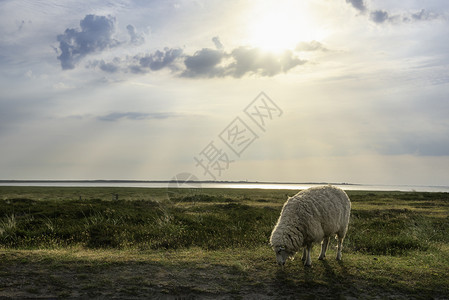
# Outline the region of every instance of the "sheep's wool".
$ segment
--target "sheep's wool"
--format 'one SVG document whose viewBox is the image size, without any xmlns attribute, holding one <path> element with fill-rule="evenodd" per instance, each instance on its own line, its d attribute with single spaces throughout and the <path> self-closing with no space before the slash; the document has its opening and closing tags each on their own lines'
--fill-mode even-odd
<svg viewBox="0 0 449 300">
<path fill-rule="evenodd" d="M 335 233 L 340 241 L 340 245 L 346 234 L 348 226 L 351 206 L 349 198 L 343 190 L 333 186 L 329 185 L 327 186 L 315 187 L 301 191 L 294 196 L 288 199 L 284 205 L 277 223 L 272 232 L 270 242 L 272 247 L 283 247 L 290 253 L 295 253 L 304 247 L 311 246 L 312 243 L 319 243 Z"/>
</svg>

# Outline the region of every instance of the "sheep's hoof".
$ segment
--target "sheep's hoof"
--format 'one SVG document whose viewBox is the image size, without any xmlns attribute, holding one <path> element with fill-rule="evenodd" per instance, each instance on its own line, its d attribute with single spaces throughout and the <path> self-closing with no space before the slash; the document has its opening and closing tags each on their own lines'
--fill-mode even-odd
<svg viewBox="0 0 449 300">
<path fill-rule="evenodd" d="M 307 260 L 304 262 L 304 266 L 309 267 L 311 267 L 312 263 L 311 260 Z"/>
</svg>

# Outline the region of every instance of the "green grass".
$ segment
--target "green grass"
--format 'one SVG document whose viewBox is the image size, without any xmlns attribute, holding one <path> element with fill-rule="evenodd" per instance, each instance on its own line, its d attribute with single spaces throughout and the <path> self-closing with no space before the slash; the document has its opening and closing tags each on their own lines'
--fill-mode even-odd
<svg viewBox="0 0 449 300">
<path fill-rule="evenodd" d="M 125 188 L 58 188 L 36 187 L 0 187 L 0 283 L 0 296 L 23 297 L 49 296 L 60 297 L 137 297 L 173 295 L 189 295 L 213 298 L 222 295 L 237 297 L 264 295 L 279 297 L 297 296 L 327 298 L 335 296 L 365 298 L 426 298 L 433 297 L 448 298 L 449 236 L 449 194 L 445 193 L 348 191 L 353 205 L 349 229 L 344 245 L 343 262 L 339 263 L 334 260 L 335 250 L 330 248 L 327 262 L 317 262 L 319 246 L 315 246 L 312 269 L 304 268 L 299 260 L 288 263 L 283 272 L 277 268 L 274 255 L 268 245 L 269 236 L 285 200 L 297 191 L 281 190 L 205 189 L 193 192 L 186 190 L 171 190 L 168 198 L 166 189 Z"/>
<path fill-rule="evenodd" d="M 126 196 L 132 199 L 120 200 L 100 199 L 90 196 L 79 199 L 75 197 L 64 199 L 41 198 L 37 200 L 15 196 L 4 196 L 0 201 L 0 233 L 0 246 L 11 248 L 30 249 L 80 245 L 89 248 L 108 248 L 175 249 L 195 246 L 207 249 L 217 249 L 227 247 L 252 247 L 266 243 L 271 229 L 279 213 L 278 208 L 253 206 L 239 202 L 239 198 L 220 195 L 203 195 L 154 200 L 150 197 L 140 199 L 126 191 Z M 67 193 L 69 197 L 73 194 Z M 110 194 L 104 191 L 105 195 Z"/>
</svg>

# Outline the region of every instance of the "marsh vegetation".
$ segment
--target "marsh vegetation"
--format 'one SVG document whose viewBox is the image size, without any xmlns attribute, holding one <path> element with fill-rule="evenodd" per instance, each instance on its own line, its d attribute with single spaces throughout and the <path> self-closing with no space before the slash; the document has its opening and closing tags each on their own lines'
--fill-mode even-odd
<svg viewBox="0 0 449 300">
<path fill-rule="evenodd" d="M 352 213 L 347 237 L 344 243 L 343 262 L 333 261 L 332 246 L 327 261 L 317 262 L 318 246 L 314 247 L 313 268 L 305 269 L 299 261 L 288 262 L 284 271 L 278 269 L 272 250 L 268 247 L 268 239 L 285 200 L 297 192 L 288 190 L 207 189 L 192 193 L 188 190 L 179 190 L 167 197 L 167 189 L 123 188 L 96 188 L 0 187 L 0 296 L 13 297 L 72 297 L 93 296 L 136 297 L 186 295 L 215 298 L 306 296 L 322 298 L 347 297 L 395 297 L 414 298 L 449 297 L 447 271 L 449 264 L 449 193 L 347 191 L 352 203 Z"/>
</svg>

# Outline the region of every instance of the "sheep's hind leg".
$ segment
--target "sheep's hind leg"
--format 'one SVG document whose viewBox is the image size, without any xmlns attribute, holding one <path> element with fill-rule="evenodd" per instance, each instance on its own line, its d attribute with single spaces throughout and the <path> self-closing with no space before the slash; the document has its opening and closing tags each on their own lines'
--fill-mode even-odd
<svg viewBox="0 0 449 300">
<path fill-rule="evenodd" d="M 305 266 L 311 266 L 312 262 L 311 258 L 312 244 L 310 244 L 305 247 L 307 247 L 306 252 L 307 252 L 306 257 L 306 259 L 304 263 Z"/>
<path fill-rule="evenodd" d="M 337 241 L 338 239 L 337 246 L 337 253 L 336 260 L 340 261 L 341 260 L 342 252 L 341 254 L 343 246 L 342 245 L 344 237 L 343 237 L 339 235 L 337 235 Z"/>
<path fill-rule="evenodd" d="M 307 250 L 305 246 L 303 249 L 303 253 L 301 259 L 303 262 L 306 260 L 307 256 Z"/>
<path fill-rule="evenodd" d="M 322 242 L 321 245 L 321 251 L 320 255 L 318 259 L 320 260 L 324 260 L 326 256 L 326 252 L 329 244 L 330 237 L 325 237 Z"/>
</svg>

